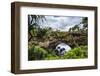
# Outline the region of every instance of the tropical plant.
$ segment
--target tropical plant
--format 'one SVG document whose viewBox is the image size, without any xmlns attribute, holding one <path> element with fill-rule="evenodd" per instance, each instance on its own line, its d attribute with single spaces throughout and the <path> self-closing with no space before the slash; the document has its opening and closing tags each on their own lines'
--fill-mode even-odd
<svg viewBox="0 0 100 76">
<path fill-rule="evenodd" d="M 44 49 L 38 46 L 33 46 L 32 48 L 28 50 L 28 59 L 31 60 L 40 60 L 44 59 L 47 54 L 47 51 Z"/>
<path fill-rule="evenodd" d="M 39 23 L 38 25 L 39 21 L 45 22 L 43 21 L 46 21 L 45 16 L 41 15 L 28 15 L 28 32 L 30 36 L 31 37 L 27 40 L 30 41 L 32 39 L 33 35 L 31 33 L 32 30 L 33 34 L 35 34 L 35 31 L 33 31 L 37 28 L 39 30 L 38 28 L 40 28 Z"/>
<path fill-rule="evenodd" d="M 67 54 L 63 56 L 66 57 L 68 59 L 74 59 L 87 58 L 88 56 L 87 46 L 82 46 L 75 48 L 71 50 L 67 53 L 65 53 Z"/>
</svg>

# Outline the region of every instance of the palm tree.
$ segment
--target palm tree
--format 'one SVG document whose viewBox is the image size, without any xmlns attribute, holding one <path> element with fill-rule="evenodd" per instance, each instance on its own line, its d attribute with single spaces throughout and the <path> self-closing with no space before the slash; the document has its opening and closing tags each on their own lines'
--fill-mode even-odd
<svg viewBox="0 0 100 76">
<path fill-rule="evenodd" d="M 46 21 L 45 16 L 41 15 L 28 15 L 28 32 L 30 36 L 31 37 L 27 40 L 30 41 L 31 40 L 33 36 L 31 32 L 32 30 L 33 32 L 34 34 L 34 29 L 36 28 L 40 28 L 39 24 L 38 24 L 41 19 L 42 22 Z"/>
</svg>

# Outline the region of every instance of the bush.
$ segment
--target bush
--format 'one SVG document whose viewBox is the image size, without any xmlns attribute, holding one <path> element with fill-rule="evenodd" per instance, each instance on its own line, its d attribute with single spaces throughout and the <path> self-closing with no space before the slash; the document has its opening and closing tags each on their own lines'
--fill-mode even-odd
<svg viewBox="0 0 100 76">
<path fill-rule="evenodd" d="M 46 55 L 48 56 L 44 59 L 49 60 L 62 59 L 78 59 L 87 58 L 88 56 L 87 46 L 82 46 L 75 48 L 71 50 L 68 52 L 66 52 L 64 56 L 62 56 L 52 55 L 52 53 L 48 55 Z"/>
<path fill-rule="evenodd" d="M 59 59 L 59 56 L 50 54 L 49 53 L 45 59 L 46 60 L 54 60 Z"/>
<path fill-rule="evenodd" d="M 32 48 L 27 51 L 29 51 L 28 54 L 28 60 L 40 60 L 44 59 L 47 54 L 47 51 L 42 48 L 38 46 L 33 46 Z"/>
<path fill-rule="evenodd" d="M 71 50 L 67 53 L 64 55 L 64 58 L 70 59 L 74 59 L 87 58 L 88 56 L 87 46 L 81 46 L 76 48 L 75 48 Z"/>
<path fill-rule="evenodd" d="M 29 51 L 28 55 L 29 53 L 28 58 L 30 60 L 51 60 L 64 59 L 78 59 L 87 58 L 88 57 L 88 53 L 87 48 L 88 50 L 87 46 L 83 46 L 77 47 L 73 49 L 68 52 L 65 53 L 64 56 L 58 56 L 56 55 L 54 50 L 46 50 L 38 46 L 34 46 L 27 51 Z"/>
</svg>

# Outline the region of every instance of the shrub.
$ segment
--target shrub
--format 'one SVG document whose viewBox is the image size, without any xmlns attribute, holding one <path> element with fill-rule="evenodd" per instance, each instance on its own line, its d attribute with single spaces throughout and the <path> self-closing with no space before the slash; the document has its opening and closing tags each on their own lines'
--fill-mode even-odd
<svg viewBox="0 0 100 76">
<path fill-rule="evenodd" d="M 62 59 L 78 59 L 87 58 L 88 56 L 87 46 L 79 46 L 81 47 L 77 47 L 73 49 L 68 52 L 66 52 L 64 56 L 58 56 L 54 54 L 51 53 L 47 55 L 45 59 L 48 60 Z"/>
<path fill-rule="evenodd" d="M 78 59 L 87 58 L 88 56 L 88 51 L 86 50 L 88 50 L 87 46 L 83 46 L 77 47 L 65 53 L 64 56 L 58 56 L 56 55 L 54 50 L 46 50 L 38 46 L 34 46 L 27 51 L 29 51 L 28 55 L 29 53 L 28 58 L 30 60 L 51 60 L 64 59 Z"/>
<path fill-rule="evenodd" d="M 28 56 L 29 58 L 27 59 L 32 60 L 40 60 L 44 59 L 47 54 L 47 51 L 44 49 L 38 46 L 33 46 L 32 48 L 28 50 L 29 52 L 28 51 Z"/>
<path fill-rule="evenodd" d="M 46 60 L 54 60 L 59 59 L 59 56 L 54 55 L 50 54 L 49 53 L 45 59 Z"/>
<path fill-rule="evenodd" d="M 75 48 L 71 50 L 67 53 L 64 55 L 64 59 L 66 57 L 68 59 L 74 59 L 87 58 L 88 56 L 87 46 L 82 46 Z"/>
</svg>

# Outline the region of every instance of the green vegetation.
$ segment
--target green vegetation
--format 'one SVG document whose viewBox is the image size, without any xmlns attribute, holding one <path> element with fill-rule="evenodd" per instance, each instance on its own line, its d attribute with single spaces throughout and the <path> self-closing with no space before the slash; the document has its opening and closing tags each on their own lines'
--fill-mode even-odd
<svg viewBox="0 0 100 76">
<path fill-rule="evenodd" d="M 80 24 L 82 23 L 83 24 L 83 28 L 81 28 L 77 25 L 76 25 L 73 27 L 68 30 L 70 31 L 62 32 L 60 30 L 54 31 L 50 27 L 42 28 L 37 24 L 39 19 L 40 20 L 43 22 L 45 21 L 45 17 L 44 16 L 36 15 L 32 15 L 31 14 L 32 18 L 31 22 L 28 21 L 28 56 L 28 60 L 48 60 L 63 59 L 76 59 L 87 58 L 88 56 L 88 49 L 87 45 L 88 37 L 87 39 L 88 35 L 88 30 L 87 26 L 88 28 L 87 20 L 88 22 L 87 18 L 84 17 L 81 23 Z M 62 42 L 68 44 L 72 49 L 68 52 L 65 53 L 64 56 L 57 56 L 55 53 L 55 47 L 60 43 Z M 27 19 L 29 20 L 31 18 Z M 34 22 L 33 24 L 31 23 Z"/>
<path fill-rule="evenodd" d="M 64 56 L 57 56 L 54 52 L 54 50 L 50 50 L 48 51 L 44 49 L 37 46 L 34 46 L 36 47 L 31 47 L 33 48 L 29 49 L 29 60 L 49 60 L 62 59 L 74 59 L 87 58 L 88 57 L 87 53 L 88 54 L 87 50 L 87 46 L 82 46 L 75 48 L 74 48 L 68 52 L 66 52 Z"/>
</svg>

